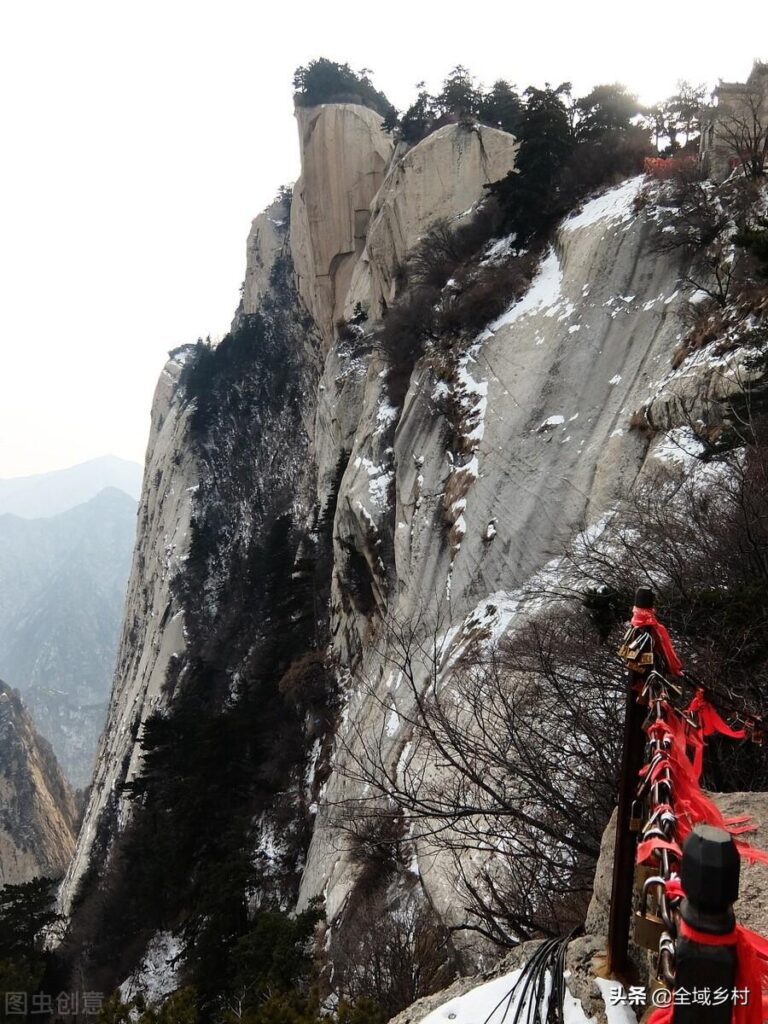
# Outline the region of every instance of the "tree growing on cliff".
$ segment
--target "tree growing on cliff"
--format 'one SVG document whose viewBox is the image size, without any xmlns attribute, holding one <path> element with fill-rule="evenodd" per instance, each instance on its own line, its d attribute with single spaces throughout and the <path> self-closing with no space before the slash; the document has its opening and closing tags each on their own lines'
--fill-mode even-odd
<svg viewBox="0 0 768 1024">
<path fill-rule="evenodd" d="M 517 135 L 519 121 L 522 109 L 521 98 L 512 85 L 504 80 L 497 80 L 489 91 L 482 94 L 479 105 L 478 115 L 480 120 L 488 125 Z"/>
<path fill-rule="evenodd" d="M 637 96 L 629 92 L 620 82 L 608 85 L 598 85 L 587 95 L 576 100 L 574 106 L 576 116 L 575 125 L 575 136 L 577 141 L 587 140 L 592 141 L 603 138 L 608 134 L 629 131 L 633 120 L 641 112 Z"/>
<path fill-rule="evenodd" d="M 42 950 L 42 937 L 43 930 L 59 919 L 54 907 L 57 882 L 48 878 L 37 878 L 25 883 L 4 885 L 0 890 L 0 993 L 31 993 L 40 991 L 49 956 Z M 0 1003 L 0 1020 L 19 1020 L 7 1002 Z"/>
<path fill-rule="evenodd" d="M 414 144 L 424 138 L 430 131 L 437 115 L 434 97 L 426 90 L 424 82 L 419 82 L 416 87 L 418 91 L 416 99 L 412 105 L 407 108 L 399 122 L 399 130 L 401 139 L 407 143 Z"/>
<path fill-rule="evenodd" d="M 706 87 L 703 83 L 693 84 L 686 80 L 679 80 L 676 93 L 669 97 L 664 105 L 666 116 L 666 132 L 670 139 L 670 146 L 673 151 L 679 147 L 678 136 L 682 134 L 684 138 L 683 147 L 687 146 L 699 133 L 701 125 L 700 118 L 706 95 Z"/>
<path fill-rule="evenodd" d="M 370 69 L 363 69 L 357 72 L 346 63 L 342 64 L 323 58 L 319 58 L 297 68 L 293 76 L 294 100 L 298 106 L 311 106 L 326 103 L 357 103 L 371 108 L 385 118 L 391 115 L 394 109 L 392 105 L 384 94 L 375 88 L 370 77 Z"/>
<path fill-rule="evenodd" d="M 574 146 L 574 139 L 565 99 L 570 92 L 570 83 L 563 83 L 554 89 L 548 85 L 543 89 L 531 87 L 524 92 L 525 106 L 519 118 L 517 134 L 521 141 L 516 167 L 501 180 L 488 186 L 489 192 L 506 212 L 507 226 L 517 234 L 519 243 L 525 243 L 534 235 L 546 230 L 563 212 L 560 184 L 562 171 Z"/>
<path fill-rule="evenodd" d="M 476 118 L 479 112 L 482 94 L 469 70 L 462 65 L 457 65 L 449 74 L 443 83 L 441 91 L 435 99 L 437 109 L 443 116 L 456 117 L 462 120 Z"/>
</svg>

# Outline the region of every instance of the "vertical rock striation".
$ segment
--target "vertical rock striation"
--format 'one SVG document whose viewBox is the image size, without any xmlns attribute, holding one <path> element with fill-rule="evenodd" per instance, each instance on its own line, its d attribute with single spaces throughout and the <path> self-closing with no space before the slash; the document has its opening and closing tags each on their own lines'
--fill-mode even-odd
<svg viewBox="0 0 768 1024">
<path fill-rule="evenodd" d="M 183 653 L 185 647 L 183 611 L 174 598 L 171 585 L 187 554 L 193 495 L 199 483 L 196 460 L 186 441 L 190 408 L 183 405 L 177 385 L 190 347 L 175 350 L 162 372 L 154 395 L 137 534 L 109 713 L 98 750 L 91 793 L 75 853 L 60 892 L 61 911 L 68 914 L 78 884 L 92 857 L 104 854 L 103 843 L 118 828 L 126 813 L 120 787 L 134 777 L 140 763 L 139 735 L 143 721 L 166 701 L 164 686 L 171 663 Z"/>
<path fill-rule="evenodd" d="M 355 264 L 364 247 L 370 214 L 370 205 L 381 185 L 393 148 L 392 138 L 383 130 L 381 116 L 364 106 L 348 103 L 296 108 L 301 157 L 301 175 L 295 186 L 291 211 L 291 248 L 300 296 L 319 329 L 327 349 L 332 342 L 335 321 L 341 316 Z"/>
</svg>

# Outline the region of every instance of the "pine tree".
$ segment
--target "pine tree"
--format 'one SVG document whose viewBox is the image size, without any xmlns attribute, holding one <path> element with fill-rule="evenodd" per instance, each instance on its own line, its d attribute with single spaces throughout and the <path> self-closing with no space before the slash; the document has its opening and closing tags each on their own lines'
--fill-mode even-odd
<svg viewBox="0 0 768 1024">
<path fill-rule="evenodd" d="M 547 85 L 544 89 L 530 87 L 525 93 L 526 102 L 519 121 L 518 135 L 521 145 L 515 169 L 503 179 L 489 186 L 489 191 L 498 201 L 505 215 L 507 226 L 516 233 L 518 242 L 523 243 L 544 230 L 563 213 L 560 194 L 560 178 L 566 162 L 574 147 L 574 140 L 567 108 L 563 99 L 570 91 L 570 83 L 564 83 L 554 89 Z"/>
<path fill-rule="evenodd" d="M 640 113 L 640 107 L 636 95 L 629 93 L 623 85 L 616 83 L 608 85 L 598 85 L 586 96 L 578 99 L 574 105 L 577 117 L 575 133 L 578 140 L 595 140 L 616 132 L 628 131 L 632 125 L 632 119 Z"/>
<path fill-rule="evenodd" d="M 483 94 L 479 106 L 479 118 L 485 124 L 515 134 L 517 134 L 523 104 L 519 95 L 509 83 L 503 80 L 497 80 L 489 92 Z"/>
</svg>

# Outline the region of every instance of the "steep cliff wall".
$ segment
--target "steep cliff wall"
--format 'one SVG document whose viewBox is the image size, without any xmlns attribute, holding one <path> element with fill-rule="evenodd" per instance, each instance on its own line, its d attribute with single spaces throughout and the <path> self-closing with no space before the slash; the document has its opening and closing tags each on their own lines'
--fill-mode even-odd
<svg viewBox="0 0 768 1024">
<path fill-rule="evenodd" d="M 73 792 L 60 770 L 50 744 L 39 736 L 29 715 L 24 708 L 17 692 L 0 682 L 0 886 L 28 881 L 37 876 L 56 878 L 62 875 L 74 851 L 77 812 Z"/>
<path fill-rule="evenodd" d="M 477 337 L 446 380 L 428 359 L 415 368 L 401 415 L 389 407 L 379 363 L 372 359 L 362 389 L 322 393 L 320 402 L 333 405 L 337 419 L 357 424 L 339 495 L 335 527 L 337 573 L 343 573 L 351 549 L 368 568 L 379 606 L 377 617 L 342 600 L 336 588 L 334 635 L 343 659 L 358 658 L 357 676 L 368 684 L 352 691 L 336 772 L 326 790 L 326 809 L 320 812 L 301 889 L 305 899 L 324 891 L 331 917 L 344 906 L 356 873 L 330 823 L 332 806 L 355 797 L 355 784 L 348 781 L 358 735 L 379 735 L 394 764 L 408 738 L 407 722 L 398 723 L 396 694 L 376 624 L 381 616 L 438 621 L 446 642 L 443 659 L 447 665 L 479 618 L 498 635 L 512 619 L 518 587 L 559 552 L 578 529 L 595 522 L 610 508 L 619 489 L 632 481 L 654 457 L 645 436 L 629 429 L 631 414 L 655 394 L 678 391 L 668 362 L 679 340 L 686 297 L 677 287 L 678 267 L 648 250 L 649 225 L 631 206 L 642 179 L 634 179 L 596 200 L 561 227 L 526 296 Z M 426 858 L 420 875 L 436 906 L 451 915 L 453 890 L 441 867 Z M 684 374 L 688 389 L 700 387 L 708 371 L 705 364 Z M 685 422 L 670 414 L 665 427 Z M 346 396 L 355 401 L 354 409 L 343 409 Z M 456 425 L 455 406 L 464 411 Z M 382 562 L 381 549 L 392 554 Z"/>
<path fill-rule="evenodd" d="M 370 205 L 381 185 L 393 148 L 391 138 L 382 130 L 382 118 L 369 108 L 353 104 L 328 104 L 317 107 L 299 107 L 296 112 L 301 150 L 301 175 L 295 186 L 291 214 L 291 247 L 300 296 L 321 332 L 327 347 L 333 338 L 335 320 L 341 316 L 355 264 L 364 247 L 370 216 Z"/>
<path fill-rule="evenodd" d="M 109 724 L 102 743 L 93 796 L 61 901 L 66 911 L 89 863 L 108 851 L 130 815 L 121 785 L 136 778 L 142 755 L 136 739 L 151 712 L 177 709 L 192 693 L 191 735 L 199 720 L 245 706 L 252 718 L 236 719 L 238 748 L 227 749 L 213 771 L 229 780 L 233 758 L 242 755 L 257 793 L 207 794 L 218 833 L 224 797 L 265 871 L 282 862 L 282 903 L 303 906 L 322 894 L 330 920 L 344 910 L 361 869 L 333 822 L 335 804 L 364 797 L 364 785 L 353 778 L 360 737 L 380 736 L 385 763 L 396 765 L 408 741 L 407 702 L 388 666 L 385 619 L 439 623 L 442 680 L 450 686 L 452 659 L 478 628 L 498 638 L 514 619 L 521 587 L 579 531 L 611 510 L 618 490 L 651 468 L 664 439 L 629 429 L 632 414 L 644 404 L 662 431 L 687 423 L 694 395 L 707 418 L 721 417 L 723 398 L 740 387 L 737 365 L 730 376 L 704 357 L 669 370 L 689 296 L 679 289 L 676 259 L 650 252 L 648 216 L 635 207 L 640 178 L 606 192 L 561 226 L 527 293 L 476 336 L 435 346 L 414 364 L 402 406 L 392 404 L 375 318 L 392 299 L 397 267 L 413 244 L 438 218 L 457 218 L 477 202 L 489 177 L 503 175 L 514 160 L 516 141 L 502 132 L 449 125 L 395 160 L 385 178 L 392 148 L 376 113 L 341 103 L 299 111 L 302 169 L 285 234 L 286 206 L 272 207 L 251 228 L 243 303 L 229 337 L 216 349 L 183 350 L 166 367 L 156 397 L 139 533 Z M 303 721 L 280 702 L 297 682 L 282 675 L 285 660 L 329 650 L 342 691 L 343 709 L 300 705 Z M 418 850 L 411 872 L 442 919 L 456 923 L 455 881 L 444 863 Z M 334 321 L 366 302 L 371 319 L 338 333 Z M 507 259 L 512 241 L 498 238 L 478 258 L 487 262 Z M 286 720 L 306 747 L 285 756 Z M 285 597 L 290 585 L 302 589 L 299 605 Z M 331 759 L 329 729 L 339 726 Z"/>
<path fill-rule="evenodd" d="M 60 894 L 62 912 L 68 913 L 78 884 L 92 857 L 103 853 L 102 841 L 118 827 L 124 815 L 119 788 L 134 777 L 141 758 L 137 741 L 143 721 L 165 701 L 163 689 L 169 666 L 185 649 L 183 613 L 172 593 L 171 584 L 187 553 L 193 496 L 199 480 L 195 458 L 186 441 L 190 409 L 182 406 L 177 385 L 189 349 L 179 349 L 171 357 L 161 374 L 154 397 L 137 535 L 108 720 L 98 749 L 91 794 L 76 849 Z"/>
</svg>

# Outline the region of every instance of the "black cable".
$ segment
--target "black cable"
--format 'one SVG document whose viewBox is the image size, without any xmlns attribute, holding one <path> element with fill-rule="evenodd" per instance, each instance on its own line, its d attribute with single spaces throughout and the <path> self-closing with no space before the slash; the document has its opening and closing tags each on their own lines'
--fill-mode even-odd
<svg viewBox="0 0 768 1024">
<path fill-rule="evenodd" d="M 514 984 L 488 1015 L 483 1024 L 491 1024 L 492 1018 L 503 1005 L 504 1010 L 498 1024 L 504 1024 L 515 1000 L 518 1006 L 508 1024 L 564 1024 L 563 1009 L 566 989 L 565 978 L 565 962 L 568 944 L 579 929 L 575 929 L 566 936 L 543 941 L 522 968 Z M 546 999 L 547 975 L 551 975 L 551 986 L 549 995 Z"/>
</svg>

